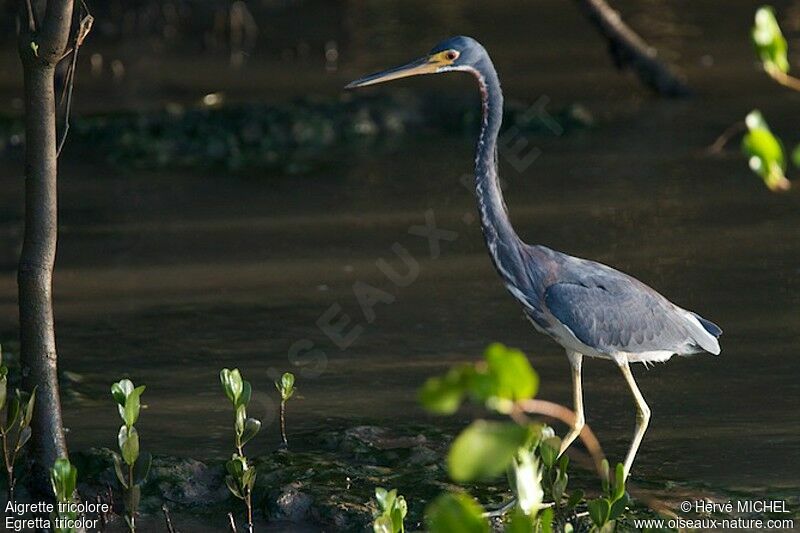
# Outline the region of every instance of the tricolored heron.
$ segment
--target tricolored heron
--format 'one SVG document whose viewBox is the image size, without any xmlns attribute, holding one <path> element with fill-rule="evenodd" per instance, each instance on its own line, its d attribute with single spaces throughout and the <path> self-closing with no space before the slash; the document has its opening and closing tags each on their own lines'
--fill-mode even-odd
<svg viewBox="0 0 800 533">
<path fill-rule="evenodd" d="M 541 245 L 528 245 L 518 237 L 510 221 L 498 178 L 497 141 L 502 120 L 503 98 L 497 73 L 485 48 L 473 38 L 460 36 L 443 41 L 426 56 L 401 66 L 366 76 L 349 84 L 348 89 L 366 86 L 415 75 L 461 71 L 470 73 L 477 79 L 482 99 L 482 123 L 476 151 L 475 181 L 482 231 L 494 266 L 511 294 L 522 304 L 525 313 L 537 330 L 551 337 L 565 348 L 572 372 L 575 419 L 574 425 L 562 441 L 560 453 L 564 452 L 580 433 L 585 423 L 581 380 L 582 358 L 586 356 L 612 360 L 620 369 L 634 397 L 637 411 L 636 429 L 623 467 L 627 478 L 650 418 L 650 411 L 632 375 L 629 364 L 634 362 L 649 363 L 666 361 L 676 354 L 684 356 L 702 353 L 719 354 L 721 329 L 711 322 L 674 304 L 642 282 L 608 266 L 555 251 Z"/>
</svg>

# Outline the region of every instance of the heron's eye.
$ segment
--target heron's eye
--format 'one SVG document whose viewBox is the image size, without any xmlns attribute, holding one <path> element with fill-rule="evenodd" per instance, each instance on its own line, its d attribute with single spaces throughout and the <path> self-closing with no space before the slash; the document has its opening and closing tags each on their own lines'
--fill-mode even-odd
<svg viewBox="0 0 800 533">
<path fill-rule="evenodd" d="M 452 61 L 456 60 L 459 56 L 459 52 L 455 50 L 450 50 L 445 53 L 445 58 L 450 61 Z"/>
</svg>

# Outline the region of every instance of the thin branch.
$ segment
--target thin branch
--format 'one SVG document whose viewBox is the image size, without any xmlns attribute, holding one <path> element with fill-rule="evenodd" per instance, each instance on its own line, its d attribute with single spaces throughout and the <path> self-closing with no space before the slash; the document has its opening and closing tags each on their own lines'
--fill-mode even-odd
<svg viewBox="0 0 800 533">
<path fill-rule="evenodd" d="M 83 0 L 81 0 L 81 9 L 84 13 L 81 18 L 77 32 L 76 32 L 74 45 L 71 50 L 72 58 L 65 80 L 64 92 L 62 96 L 63 108 L 63 123 L 57 145 L 57 157 L 59 157 L 64 146 L 70 125 L 69 121 L 71 112 L 73 91 L 77 65 L 78 53 L 84 41 L 90 32 L 94 21 L 93 16 L 89 13 L 88 8 Z M 67 51 L 62 58 L 66 57 L 71 51 Z"/>
<path fill-rule="evenodd" d="M 797 78 L 785 73 L 785 72 L 772 68 L 765 68 L 767 74 L 780 84 L 786 87 L 796 91 L 800 91 L 800 79 Z"/>
<path fill-rule="evenodd" d="M 705 151 L 710 154 L 716 154 L 721 152 L 731 139 L 741 132 L 746 130 L 746 125 L 744 121 L 737 121 L 724 130 L 711 145 L 708 146 Z"/>
<path fill-rule="evenodd" d="M 169 533 L 176 533 L 172 523 L 167 505 L 164 503 L 161 507 L 162 511 L 164 515 L 167 529 Z"/>
<path fill-rule="evenodd" d="M 229 521 L 229 525 L 232 533 L 237 533 L 237 529 L 234 518 L 232 512 L 229 512 L 227 516 Z"/>
<path fill-rule="evenodd" d="M 530 399 L 517 402 L 517 406 L 526 413 L 531 414 L 539 414 L 560 420 L 572 428 L 576 418 L 575 412 L 559 404 L 553 402 L 535 399 Z M 606 477 L 602 466 L 605 456 L 599 441 L 591 429 L 588 425 L 585 424 L 579 436 L 586 447 L 592 458 L 596 469 L 601 478 Z"/>
<path fill-rule="evenodd" d="M 688 96 L 691 92 L 689 88 L 669 67 L 658 59 L 656 50 L 648 44 L 624 22 L 618 12 L 613 9 L 603 0 L 576 0 L 583 11 L 600 33 L 608 42 L 610 52 L 615 63 L 618 68 L 631 67 L 643 83 L 659 94 L 671 97 Z"/>
</svg>

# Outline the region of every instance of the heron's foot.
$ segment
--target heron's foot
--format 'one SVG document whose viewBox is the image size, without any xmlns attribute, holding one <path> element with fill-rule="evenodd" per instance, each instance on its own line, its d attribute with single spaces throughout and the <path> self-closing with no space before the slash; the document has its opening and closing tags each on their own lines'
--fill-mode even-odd
<svg viewBox="0 0 800 533">
<path fill-rule="evenodd" d="M 507 502 L 503 504 L 499 507 L 495 509 L 487 511 L 483 513 L 483 517 L 488 518 L 497 518 L 502 517 L 506 514 L 513 509 L 517 502 L 516 496 Z"/>
</svg>

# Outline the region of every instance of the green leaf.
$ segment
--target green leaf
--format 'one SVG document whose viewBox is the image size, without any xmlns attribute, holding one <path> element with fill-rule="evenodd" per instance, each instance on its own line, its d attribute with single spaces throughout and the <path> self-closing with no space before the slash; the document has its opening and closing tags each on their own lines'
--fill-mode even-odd
<svg viewBox="0 0 800 533">
<path fill-rule="evenodd" d="M 291 373 L 287 372 L 282 375 L 279 389 L 281 393 L 282 400 L 286 401 L 294 394 L 294 390 L 295 376 Z"/>
<path fill-rule="evenodd" d="M 607 522 L 610 511 L 610 504 L 606 499 L 602 498 L 588 502 L 588 509 L 591 520 L 598 528 L 602 527 Z"/>
<path fill-rule="evenodd" d="M 474 422 L 468 427 L 456 438 L 451 447 L 447 459 L 450 476 L 456 481 L 464 482 L 493 478 L 503 473 L 510 464 L 518 449 L 526 444 L 531 435 L 531 428 L 511 423 L 492 422 L 479 420 Z"/>
<path fill-rule="evenodd" d="M 226 395 L 234 406 L 238 406 L 241 395 L 244 387 L 240 373 L 238 369 L 231 370 L 227 369 L 223 369 L 220 373 L 220 380 Z"/>
<path fill-rule="evenodd" d="M 16 396 L 11 399 L 8 408 L 8 412 L 5 429 L 7 431 L 11 429 L 17 421 L 20 411 L 20 399 Z"/>
<path fill-rule="evenodd" d="M 244 426 L 244 430 L 242 434 L 241 440 L 241 444 L 244 445 L 257 435 L 261 428 L 261 423 L 259 420 L 252 418 L 248 418 L 245 422 Z"/>
<path fill-rule="evenodd" d="M 742 140 L 742 150 L 747 157 L 750 168 L 761 177 L 769 189 L 773 191 L 780 191 L 789 189 L 791 184 L 784 174 L 786 164 L 783 146 L 779 139 L 772 134 L 763 116 L 757 109 L 749 113 L 745 120 L 748 130 Z"/>
<path fill-rule="evenodd" d="M 468 365 L 461 365 L 450 369 L 443 377 L 434 377 L 428 379 L 418 393 L 418 399 L 425 409 L 436 414 L 452 414 L 458 410 L 466 392 L 467 376 L 472 371 L 472 367 Z"/>
<path fill-rule="evenodd" d="M 512 512 L 509 524 L 505 530 L 505 533 L 532 533 L 535 529 L 535 515 L 528 515 L 517 505 Z"/>
<path fill-rule="evenodd" d="M 16 445 L 16 449 L 19 450 L 23 448 L 27 443 L 30 439 L 32 435 L 32 429 L 29 425 L 22 428 L 19 434 L 18 441 Z"/>
<path fill-rule="evenodd" d="M 543 440 L 540 445 L 540 452 L 543 462 L 547 468 L 552 468 L 557 459 L 561 444 L 561 438 L 553 436 Z"/>
<path fill-rule="evenodd" d="M 58 502 L 67 502 L 72 500 L 72 496 L 75 492 L 77 476 L 77 469 L 65 458 L 60 458 L 55 461 L 51 471 L 51 483 L 53 490 L 53 494 Z"/>
<path fill-rule="evenodd" d="M 374 533 L 393 533 L 395 532 L 392 519 L 389 515 L 381 515 L 377 517 L 373 523 L 373 529 Z"/>
<path fill-rule="evenodd" d="M 139 454 L 139 440 L 138 433 L 135 427 L 128 427 L 122 424 L 118 436 L 118 442 L 123 460 L 129 466 L 134 465 Z"/>
<path fill-rule="evenodd" d="M 582 489 L 577 489 L 572 493 L 568 499 L 567 504 L 567 508 L 570 509 L 574 508 L 582 501 L 584 497 L 584 493 Z"/>
<path fill-rule="evenodd" d="M 133 384 L 129 379 L 124 379 L 120 381 L 115 383 L 111 387 L 111 391 L 112 395 L 117 403 L 121 406 L 125 406 L 125 401 L 127 397 L 134 388 Z"/>
<path fill-rule="evenodd" d="M 242 392 L 237 402 L 237 407 L 241 406 L 246 407 L 248 406 L 251 399 L 252 391 L 252 387 L 249 381 L 243 380 L 242 383 Z"/>
<path fill-rule="evenodd" d="M 379 507 L 382 511 L 391 511 L 397 496 L 397 491 L 395 489 L 388 491 L 382 488 L 377 488 L 375 492 L 375 496 L 378 503 Z"/>
<path fill-rule="evenodd" d="M 152 462 L 152 454 L 148 453 L 144 453 L 139 456 L 134 467 L 134 483 L 140 485 L 145 482 L 151 468 Z"/>
<path fill-rule="evenodd" d="M 5 406 L 7 398 L 7 367 L 3 366 L 0 366 L 0 410 L 2 410 Z"/>
<path fill-rule="evenodd" d="M 615 480 L 611 501 L 614 502 L 618 500 L 624 496 L 625 492 L 625 480 L 624 465 L 621 463 L 617 463 L 615 471 Z"/>
<path fill-rule="evenodd" d="M 751 32 L 751 36 L 758 56 L 766 71 L 776 70 L 786 74 L 789 69 L 789 62 L 787 56 L 787 42 L 783 35 L 772 7 L 764 6 L 756 10 L 754 24 Z"/>
<path fill-rule="evenodd" d="M 629 502 L 628 498 L 624 496 L 616 500 L 611 506 L 609 514 L 609 520 L 615 520 L 621 516 L 625 510 Z"/>
<path fill-rule="evenodd" d="M 122 462 L 122 458 L 116 453 L 112 452 L 113 461 L 116 475 L 118 480 L 124 489 L 128 489 L 128 481 L 124 472 Z"/>
<path fill-rule="evenodd" d="M 492 396 L 514 401 L 532 398 L 538 392 L 539 380 L 538 376 L 530 364 L 526 356 L 520 350 L 509 348 L 499 343 L 493 343 L 487 349 L 484 355 L 488 368 L 488 374 L 492 377 L 493 385 Z"/>
<path fill-rule="evenodd" d="M 408 508 L 407 503 L 404 497 L 401 495 L 397 497 L 395 507 L 400 511 L 400 515 L 403 519 L 407 516 Z"/>
<path fill-rule="evenodd" d="M 37 386 L 32 391 L 26 405 L 24 417 L 21 422 L 21 426 L 25 427 L 29 426 L 32 419 L 36 401 Z"/>
<path fill-rule="evenodd" d="M 127 396 L 125 400 L 124 407 L 122 410 L 122 417 L 127 426 L 132 427 L 138 419 L 140 412 L 140 398 L 145 389 L 145 386 L 139 386 L 132 390 Z"/>
<path fill-rule="evenodd" d="M 236 408 L 235 419 L 235 428 L 236 434 L 240 440 L 244 432 L 245 427 L 247 418 L 246 409 L 244 405 L 240 405 Z"/>
<path fill-rule="evenodd" d="M 231 475 L 225 477 L 226 485 L 231 493 L 236 497 L 240 499 L 244 499 L 244 498 L 239 487 L 238 480 Z"/>
<path fill-rule="evenodd" d="M 426 509 L 425 516 L 425 522 L 430 533 L 489 533 L 489 523 L 482 515 L 484 510 L 475 500 L 463 493 L 445 493 L 436 498 Z"/>
<path fill-rule="evenodd" d="M 552 533 L 552 525 L 554 517 L 554 512 L 552 507 L 548 507 L 543 510 L 540 515 L 540 521 L 541 533 Z"/>
</svg>

